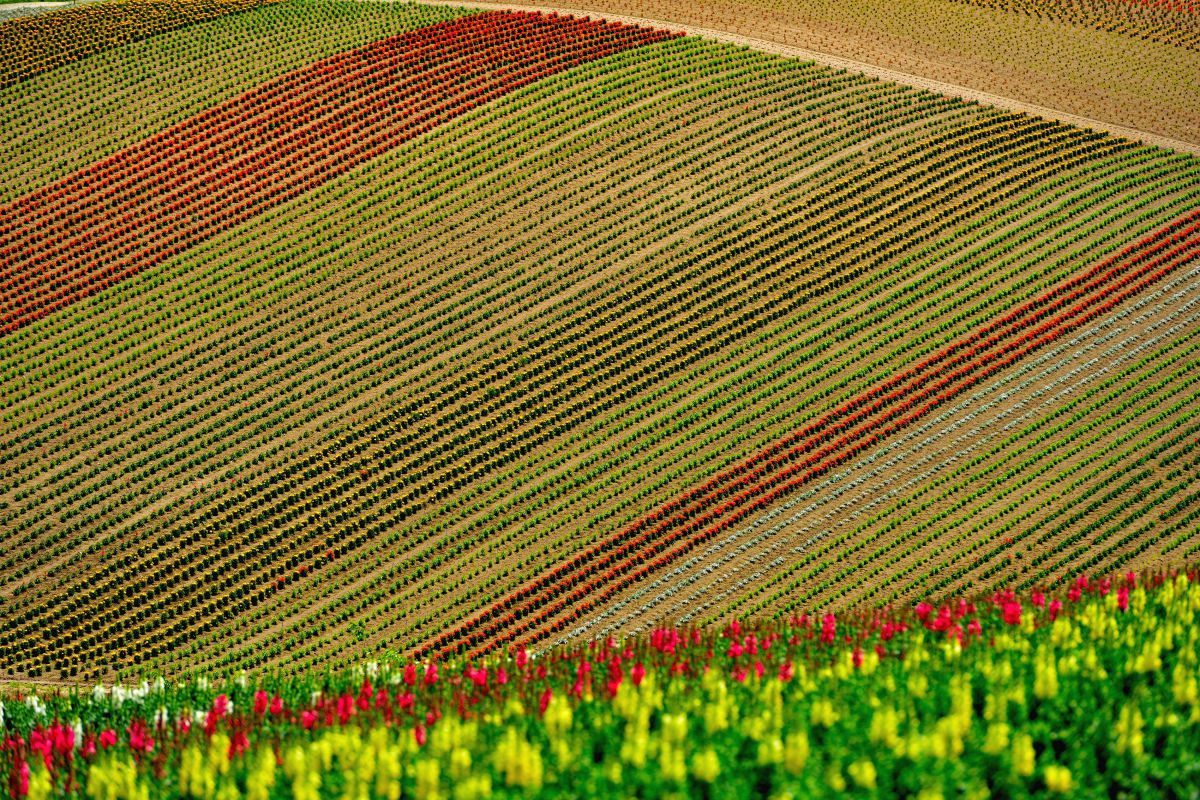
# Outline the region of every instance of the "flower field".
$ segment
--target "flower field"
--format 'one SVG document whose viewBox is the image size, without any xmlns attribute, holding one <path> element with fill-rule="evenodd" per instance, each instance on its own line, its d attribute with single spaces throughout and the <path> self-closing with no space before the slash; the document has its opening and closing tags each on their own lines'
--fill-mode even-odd
<svg viewBox="0 0 1200 800">
<path fill-rule="evenodd" d="M 0 22 L 0 676 L 0 789 L 12 798 L 625 797 L 1185 797 L 1200 781 L 1200 575 L 1200 173 L 1194 7 L 1174 0 L 900 0 L 885 21 L 869 0 L 594 2 L 650 20 L 369 0 L 107 0 Z M 860 37 L 884 65 L 982 70 L 1018 100 L 1025 87 L 1061 111 L 1113 122 L 1109 101 L 1169 149 L 670 29 L 670 19 L 783 42 L 799 36 Z M 1047 64 L 1060 56 L 1091 77 L 1078 95 Z M 1029 45 L 1010 72 L 986 64 L 1014 41 Z"/>
<path fill-rule="evenodd" d="M 2 310 L 0 357 L 0 665 L 8 680 L 91 681 L 124 675 L 339 670 L 381 653 L 437 661 L 551 647 L 650 630 L 665 619 L 717 629 L 732 620 L 872 607 L 993 587 L 1066 587 L 1078 574 L 1190 564 L 1198 550 L 1196 349 L 1200 327 L 1200 163 L 1195 158 L 825 68 L 652 29 L 571 17 L 395 4 L 287 0 L 246 9 L 105 49 L 0 89 L 8 139 L 0 162 Z"/>
<path fill-rule="evenodd" d="M 79 797 L 309 798 L 330 796 L 443 798 L 635 794 L 642 797 L 1043 796 L 1186 796 L 1200 778 L 1193 747 L 1200 736 L 1200 576 L 1194 573 L 1080 577 L 1062 595 L 1004 590 L 985 596 L 856 615 L 791 616 L 772 623 L 730 624 L 719 630 L 660 628 L 635 639 L 602 641 L 583 648 L 464 663 L 369 663 L 349 672 L 290 679 L 165 682 L 12 695 L 4 701 L 0 780 L 14 798 Z"/>
</svg>

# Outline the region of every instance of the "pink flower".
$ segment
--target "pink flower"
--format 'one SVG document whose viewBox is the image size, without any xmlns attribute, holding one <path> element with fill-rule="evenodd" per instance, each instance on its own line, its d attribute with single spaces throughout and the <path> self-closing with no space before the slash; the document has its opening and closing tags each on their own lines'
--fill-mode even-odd
<svg viewBox="0 0 1200 800">
<path fill-rule="evenodd" d="M 836 617 L 832 614 L 826 614 L 822 620 L 822 624 L 821 641 L 827 644 L 831 644 L 836 639 Z"/>
<path fill-rule="evenodd" d="M 744 683 L 747 677 L 747 673 L 743 667 L 739 666 L 733 670 L 732 675 L 734 680 L 740 683 Z"/>
<path fill-rule="evenodd" d="M 405 666 L 403 677 L 404 683 L 410 687 L 415 685 L 417 679 L 416 672 L 416 668 L 414 664 L 410 663 Z"/>
<path fill-rule="evenodd" d="M 522 648 L 517 651 L 515 658 L 515 662 L 519 670 L 524 670 L 528 662 L 528 656 L 525 649 Z"/>
<path fill-rule="evenodd" d="M 972 619 L 968 624 L 967 630 L 970 635 L 978 637 L 982 635 L 982 630 L 981 625 L 978 619 Z"/>
<path fill-rule="evenodd" d="M 496 674 L 496 680 L 497 684 L 501 685 L 505 685 L 508 681 L 508 677 L 507 673 L 503 667 L 498 667 Z"/>
<path fill-rule="evenodd" d="M 155 744 L 154 739 L 149 736 L 144 723 L 140 720 L 134 720 L 127 729 L 131 749 L 137 752 L 150 753 L 153 749 Z"/>
<path fill-rule="evenodd" d="M 1036 589 L 1032 591 L 1031 602 L 1034 607 L 1041 608 L 1045 606 L 1045 598 L 1042 592 Z"/>
<path fill-rule="evenodd" d="M 275 695 L 272 699 L 270 705 L 270 713 L 275 716 L 279 716 L 283 713 L 284 709 L 283 701 L 279 695 Z"/>
<path fill-rule="evenodd" d="M 339 696 L 336 702 L 336 711 L 340 725 L 346 725 L 355 713 L 355 702 L 353 696 L 346 694 Z"/>
<path fill-rule="evenodd" d="M 646 672 L 644 665 L 640 662 L 636 662 L 630 671 L 630 677 L 635 687 L 636 686 L 640 686 Z"/>
<path fill-rule="evenodd" d="M 1081 589 L 1078 587 L 1071 587 L 1068 591 L 1068 599 L 1072 602 L 1079 602 L 1081 598 Z"/>
<path fill-rule="evenodd" d="M 765 672 L 765 668 L 761 660 L 755 662 L 755 671 L 756 675 L 759 679 L 763 678 Z"/>
<path fill-rule="evenodd" d="M 111 729 L 106 729 L 100 733 L 99 742 L 101 749 L 107 749 L 116 745 L 118 740 L 116 732 Z"/>
<path fill-rule="evenodd" d="M 375 695 L 374 704 L 376 709 L 381 710 L 387 709 L 390 703 L 390 696 L 386 687 L 382 687 Z"/>
<path fill-rule="evenodd" d="M 1131 588 L 1136 588 L 1136 575 L 1131 571 L 1126 573 L 1125 577 L 1125 581 L 1127 585 Z"/>
<path fill-rule="evenodd" d="M 1119 588 L 1117 593 L 1118 599 L 1117 603 L 1118 607 L 1121 611 L 1127 611 L 1129 604 L 1129 589 L 1128 585 L 1124 585 Z"/>
<path fill-rule="evenodd" d="M 1051 621 L 1055 620 L 1061 611 L 1063 606 L 1062 602 L 1056 598 L 1050 602 L 1048 610 Z"/>
<path fill-rule="evenodd" d="M 19 759 L 16 768 L 16 793 L 17 797 L 23 797 L 27 796 L 29 792 L 30 776 L 30 769 L 28 763 L 22 759 Z"/>
<path fill-rule="evenodd" d="M 89 733 L 85 736 L 83 744 L 81 748 L 81 753 L 85 758 L 89 758 L 95 754 L 96 748 L 95 736 Z"/>
<path fill-rule="evenodd" d="M 301 715 L 301 719 L 302 727 L 306 730 L 311 730 L 315 727 L 318 718 L 316 712 L 309 710 L 304 710 Z"/>
<path fill-rule="evenodd" d="M 934 610 L 932 605 L 927 602 L 923 601 L 916 605 L 916 612 L 919 619 L 923 622 L 925 622 L 927 618 L 932 612 Z"/>
<path fill-rule="evenodd" d="M 425 673 L 424 680 L 425 685 L 430 686 L 436 684 L 438 677 L 437 665 L 434 663 L 430 663 L 427 668 Z"/>
<path fill-rule="evenodd" d="M 738 641 L 734 641 L 729 645 L 728 652 L 728 656 L 731 658 L 738 658 L 743 654 L 744 650 L 742 645 Z"/>
<path fill-rule="evenodd" d="M 254 694 L 253 711 L 255 715 L 260 716 L 266 713 L 269 707 L 269 697 L 265 691 L 259 690 Z"/>
<path fill-rule="evenodd" d="M 418 746 L 424 746 L 427 740 L 427 734 L 425 726 L 419 723 L 413 729 L 414 738 Z"/>
<path fill-rule="evenodd" d="M 853 665 L 856 669 L 861 667 L 863 662 L 863 653 L 861 648 L 856 647 L 852 654 L 852 659 Z"/>
<path fill-rule="evenodd" d="M 411 692 L 407 692 L 397 696 L 396 702 L 398 707 L 403 711 L 410 711 L 413 709 L 415 702 L 415 697 Z"/>
<path fill-rule="evenodd" d="M 790 661 L 780 665 L 779 672 L 779 679 L 784 682 L 790 682 L 794 676 L 794 667 Z"/>
<path fill-rule="evenodd" d="M 238 755 L 244 752 L 248 749 L 249 745 L 248 739 L 244 731 L 236 730 L 231 738 L 227 753 L 227 758 L 231 761 Z"/>
<path fill-rule="evenodd" d="M 224 694 L 220 694 L 214 698 L 212 710 L 218 717 L 221 717 L 228 713 L 228 697 Z"/>
<path fill-rule="evenodd" d="M 1012 625 L 1016 625 L 1020 624 L 1021 618 L 1021 606 L 1019 602 L 1011 601 L 1003 604 L 1002 609 L 1003 620 L 1007 624 Z"/>
</svg>

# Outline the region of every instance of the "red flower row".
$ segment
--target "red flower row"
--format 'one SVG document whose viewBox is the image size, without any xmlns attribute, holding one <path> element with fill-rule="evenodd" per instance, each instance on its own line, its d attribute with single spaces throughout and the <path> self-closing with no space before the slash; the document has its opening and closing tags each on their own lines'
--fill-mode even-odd
<svg viewBox="0 0 1200 800">
<path fill-rule="evenodd" d="M 568 67 L 671 36 L 665 32 L 552 15 L 499 12 L 469 16 L 393 37 L 299 70 L 190 119 L 0 209 L 0 295 L 0 329 L 9 332 L 176 254 L 336 176 L 483 103 Z"/>
</svg>

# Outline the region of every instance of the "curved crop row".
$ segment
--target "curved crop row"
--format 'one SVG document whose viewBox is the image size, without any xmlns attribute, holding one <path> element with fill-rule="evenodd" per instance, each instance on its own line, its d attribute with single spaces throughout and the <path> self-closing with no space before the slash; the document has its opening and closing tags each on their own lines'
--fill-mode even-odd
<svg viewBox="0 0 1200 800">
<path fill-rule="evenodd" d="M 97 3 L 0 23 L 0 87 L 11 85 L 106 50 L 223 16 L 245 11 L 282 0 L 124 0 L 120 2 Z"/>
</svg>

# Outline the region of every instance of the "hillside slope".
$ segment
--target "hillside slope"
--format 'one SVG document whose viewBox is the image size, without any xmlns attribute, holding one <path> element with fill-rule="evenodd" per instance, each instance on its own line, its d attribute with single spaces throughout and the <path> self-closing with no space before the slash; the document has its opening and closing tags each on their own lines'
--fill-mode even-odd
<svg viewBox="0 0 1200 800">
<path fill-rule="evenodd" d="M 9 678 L 94 678 L 132 669 L 318 668 L 382 650 L 445 656 L 519 641 L 534 646 L 677 619 L 910 598 L 998 580 L 1040 584 L 1120 565 L 1137 568 L 1195 554 L 1200 538 L 1195 514 L 1199 160 L 746 49 L 588 24 L 578 47 L 620 40 L 622 52 L 571 50 L 578 21 L 494 14 L 504 47 L 442 89 L 443 66 L 467 64 L 448 43 L 485 42 L 489 25 L 451 8 L 287 1 L 116 49 L 0 90 L 11 140 L 0 176 L 6 199 L 6 323 L 0 356 L 0 662 Z M 419 130 L 389 139 L 392 123 L 373 125 L 399 91 L 433 91 Z M 165 175 L 227 175 L 247 211 L 202 189 L 169 195 Z M 129 206 L 100 227 L 88 221 L 124 188 L 93 189 L 118 167 L 130 163 Z M 196 87 L 177 78 L 245 52 L 262 55 L 251 78 L 231 69 Z M 343 52 L 388 38 L 403 66 L 381 73 Z M 100 230 L 133 265 L 113 274 L 88 238 Z M 26 264 L 78 265 L 65 277 L 28 289 Z M 288 117 L 268 104 L 299 86 L 318 98 Z M 278 155 L 269 132 L 280 118 L 301 155 Z M 87 132 L 27 148 L 51 124 L 71 131 L 88 120 Z M 163 141 L 205 156 L 159 161 Z M 348 64 L 361 71 L 333 86 L 322 75 Z M 164 60 L 178 72 L 149 78 Z"/>
</svg>

